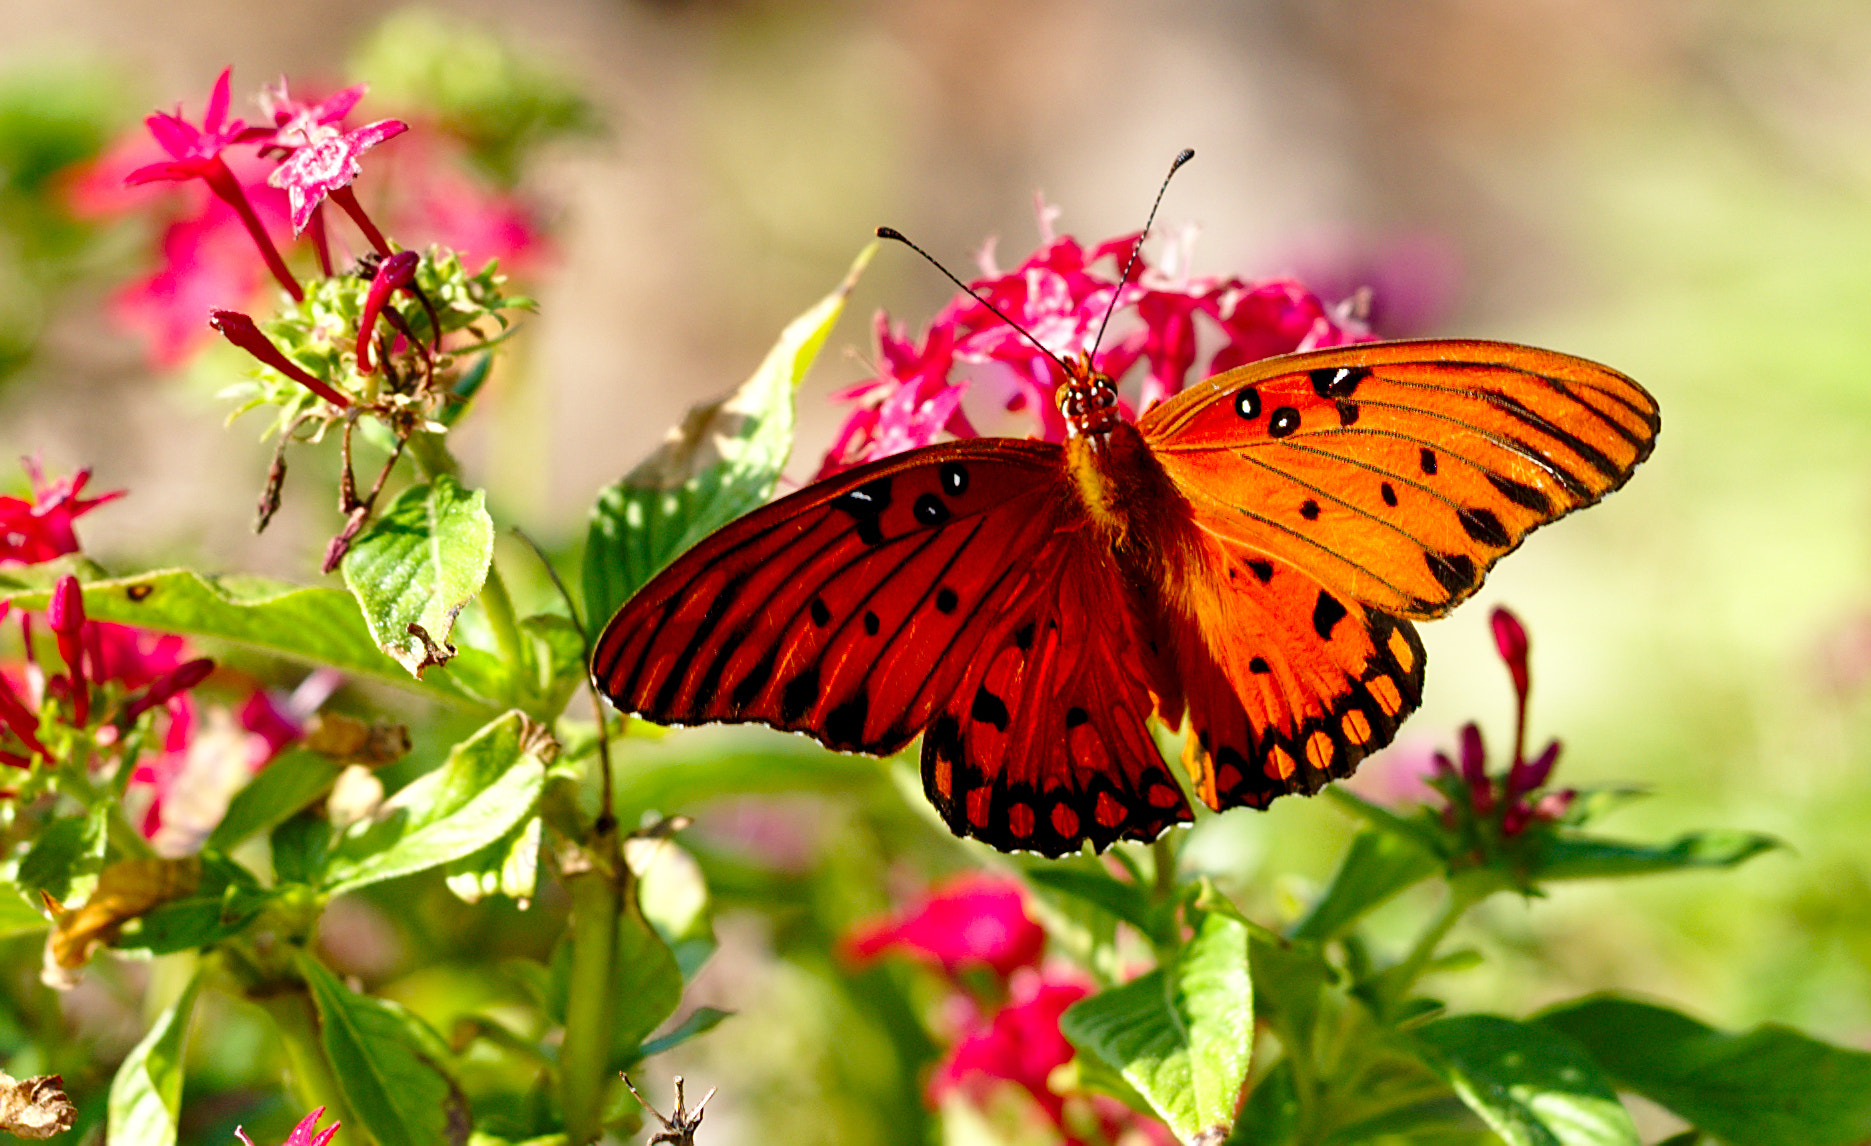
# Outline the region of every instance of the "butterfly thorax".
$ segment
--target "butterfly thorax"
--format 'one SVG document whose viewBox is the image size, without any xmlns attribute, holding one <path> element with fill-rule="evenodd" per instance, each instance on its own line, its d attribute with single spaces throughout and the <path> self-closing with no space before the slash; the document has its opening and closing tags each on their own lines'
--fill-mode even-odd
<svg viewBox="0 0 1871 1146">
<path fill-rule="evenodd" d="M 1066 466 L 1087 518 L 1101 534 L 1130 580 L 1141 584 L 1180 585 L 1187 563 L 1188 540 L 1193 537 L 1190 509 L 1135 425 L 1125 419 L 1118 404 L 1116 385 L 1108 375 L 1092 370 L 1088 356 L 1082 355 L 1068 363 L 1067 380 L 1058 388 L 1056 400 L 1069 428 L 1064 450 Z"/>
</svg>

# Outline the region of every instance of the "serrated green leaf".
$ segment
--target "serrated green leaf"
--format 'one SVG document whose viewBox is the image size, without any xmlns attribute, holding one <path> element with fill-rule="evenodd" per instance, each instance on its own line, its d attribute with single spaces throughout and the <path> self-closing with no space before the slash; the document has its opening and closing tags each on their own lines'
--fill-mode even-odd
<svg viewBox="0 0 1871 1146">
<path fill-rule="evenodd" d="M 414 1033 L 411 1028 L 418 1020 L 388 1001 L 351 992 L 313 956 L 299 950 L 296 961 L 318 1011 L 321 1045 L 349 1108 L 381 1146 L 430 1146 L 435 1143 L 466 1142 L 469 1118 L 464 1099 L 443 1072 L 434 1056 L 436 1039 Z"/>
<path fill-rule="evenodd" d="M 1638 876 L 1691 869 L 1733 867 L 1757 855 L 1785 846 L 1776 837 L 1730 829 L 1687 834 L 1666 845 L 1649 845 L 1570 833 L 1554 834 L 1532 867 L 1537 881 Z"/>
<path fill-rule="evenodd" d="M 121 1064 L 112 1081 L 108 1101 L 108 1139 L 113 1142 L 136 1143 L 140 1146 L 169 1146 L 177 1141 L 177 1127 L 182 1093 L 185 1039 L 199 987 L 199 975 L 192 977 L 179 998 L 161 1013 L 151 1028 Z"/>
<path fill-rule="evenodd" d="M 1412 1036 L 1424 1063 L 1450 1083 L 1462 1100 L 1511 1146 L 1640 1146 L 1636 1128 L 1594 1060 L 1577 1043 L 1550 1027 L 1488 1015 L 1466 1015 L 1434 1021 L 1419 1027 Z"/>
<path fill-rule="evenodd" d="M 586 616 L 595 631 L 631 594 L 672 559 L 716 529 L 763 503 L 770 495 L 791 450 L 794 430 L 793 395 L 843 310 L 846 298 L 878 246 L 874 241 L 863 248 L 839 287 L 789 324 L 750 379 L 727 398 L 693 407 L 661 447 L 620 481 L 602 491 L 591 513 L 583 572 Z"/>
<path fill-rule="evenodd" d="M 269 835 L 275 877 L 281 883 L 291 882 L 314 886 L 319 884 L 332 849 L 334 832 L 331 822 L 316 809 L 307 809 L 276 826 Z"/>
<path fill-rule="evenodd" d="M 346 585 L 357 600 L 375 643 L 418 679 L 447 642 L 456 616 L 481 590 L 492 562 L 493 523 L 485 508 L 485 492 L 465 490 L 445 473 L 429 484 L 408 488 L 373 520 L 353 542 L 340 565 Z M 427 642 L 412 633 L 411 625 L 419 625 L 427 635 Z"/>
<path fill-rule="evenodd" d="M 1253 1039 L 1252 988 L 1248 959 L 1249 929 L 1231 918 L 1211 912 L 1173 962 L 1125 984 L 1079 1002 L 1061 1016 L 1060 1029 L 1077 1048 L 1116 1069 L 1184 1142 L 1204 1133 L 1219 1138 L 1231 1127 L 1240 1090 L 1246 1078 Z"/>
<path fill-rule="evenodd" d="M 336 589 L 306 588 L 258 577 L 206 577 L 190 570 L 175 569 L 86 583 L 84 597 L 87 617 L 156 631 L 229 642 L 309 664 L 334 667 L 349 675 L 386 683 L 456 705 L 477 702 L 442 674 L 418 681 L 402 671 L 377 648 L 351 594 Z M 14 592 L 10 599 L 24 609 L 44 609 L 49 591 Z"/>
<path fill-rule="evenodd" d="M 1769 1023 L 1737 1035 L 1718 1031 L 1670 1009 L 1631 999 L 1603 995 L 1560 1007 L 1538 1016 L 1539 1023 L 1564 1033 L 1587 1049 L 1617 1083 L 1665 1107 L 1730 1146 L 1839 1146 L 1871 1140 L 1871 1053 L 1830 1045 L 1783 1026 Z"/>
<path fill-rule="evenodd" d="M 487 725 L 454 749 L 445 765 L 411 783 L 385 803 L 386 818 L 344 839 L 325 868 L 328 890 L 335 894 L 379 881 L 401 877 L 464 858 L 502 838 L 534 810 L 546 774 L 544 761 L 527 747 L 527 721 L 519 712 L 510 712 Z"/>
<path fill-rule="evenodd" d="M 1327 891 L 1292 932 L 1294 938 L 1324 942 L 1339 935 L 1366 914 L 1405 889 L 1435 873 L 1442 866 L 1434 854 L 1424 849 L 1413 836 L 1365 829 L 1355 836 Z"/>
<path fill-rule="evenodd" d="M 247 839 L 277 827 L 327 792 L 344 767 L 329 758 L 301 749 L 289 750 L 273 761 L 231 799 L 227 811 L 205 842 L 204 850 L 229 851 Z"/>
</svg>

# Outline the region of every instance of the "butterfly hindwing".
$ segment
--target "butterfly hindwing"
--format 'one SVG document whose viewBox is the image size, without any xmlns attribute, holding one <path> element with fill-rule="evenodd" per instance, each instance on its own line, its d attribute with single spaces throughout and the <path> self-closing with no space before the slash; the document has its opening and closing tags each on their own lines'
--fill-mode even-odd
<svg viewBox="0 0 1871 1146">
<path fill-rule="evenodd" d="M 1603 497 L 1621 485 L 1651 450 L 1659 424 L 1656 404 L 1642 388 L 1615 371 L 1569 356 L 1505 343 L 1426 341 L 1343 346 L 1257 362 L 1213 377 L 1144 414 L 1139 429 L 1204 528 L 1240 551 L 1284 559 L 1348 598 L 1403 617 L 1440 616 L 1476 589 L 1488 568 L 1534 528 Z"/>
<path fill-rule="evenodd" d="M 1275 796 L 1294 792 L 1315 793 L 1329 780 L 1348 775 L 1365 756 L 1391 742 L 1400 724 L 1420 703 L 1424 673 L 1424 649 L 1409 623 L 1332 592 L 1291 564 L 1263 557 L 1242 557 L 1211 538 L 1210 579 L 1194 588 L 1193 612 L 1169 627 L 1175 668 L 1185 690 L 1189 721 L 1184 754 L 1199 797 L 1215 811 L 1237 806 L 1265 807 Z"/>
<path fill-rule="evenodd" d="M 1118 839 L 1152 841 L 1170 826 L 1192 819 L 1187 800 L 1166 767 L 1145 722 L 1165 696 L 1175 695 L 1137 622 L 1139 613 L 1108 554 L 1095 551 L 1085 528 L 1067 528 L 1063 520 L 1034 558 L 1028 582 L 997 605 L 997 620 L 950 701 L 932 722 L 921 749 L 925 791 L 952 830 L 1007 850 L 1029 850 L 1053 857 L 1075 851 L 1088 839 L 1098 851 Z"/>
</svg>

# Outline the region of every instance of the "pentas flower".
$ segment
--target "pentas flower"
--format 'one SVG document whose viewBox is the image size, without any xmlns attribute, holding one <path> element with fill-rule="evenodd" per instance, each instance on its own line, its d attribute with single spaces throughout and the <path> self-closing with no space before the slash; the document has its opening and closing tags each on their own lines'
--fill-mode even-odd
<svg viewBox="0 0 1871 1146">
<path fill-rule="evenodd" d="M 1089 985 L 1077 976 L 1023 969 L 1012 978 L 1010 1003 L 967 1032 L 938 1065 L 928 1084 L 928 1100 L 936 1106 L 957 1093 L 979 1106 L 989 1106 L 999 1095 L 1010 1092 L 1023 1095 L 1054 1128 L 1067 1146 L 1085 1146 L 1128 1140 L 1141 1140 L 1157 1146 L 1174 1146 L 1175 1140 L 1166 1127 L 1104 1096 L 1061 1095 L 1049 1083 L 1055 1071 L 1071 1062 L 1076 1051 L 1060 1031 L 1059 1020 L 1066 1009 L 1091 994 Z"/>
<path fill-rule="evenodd" d="M 1037 966 L 1045 944 L 1045 931 L 1026 914 L 1019 885 L 1010 880 L 975 873 L 952 880 L 892 918 L 859 927 L 846 938 L 846 950 L 858 960 L 869 960 L 894 951 L 934 964 L 952 978 L 972 967 L 984 967 L 1004 981 L 1020 968 Z"/>
<path fill-rule="evenodd" d="M 1517 700 L 1515 747 L 1510 767 L 1499 775 L 1488 772 L 1486 748 L 1479 728 L 1473 722 L 1460 729 L 1457 759 L 1437 751 L 1430 783 L 1447 800 L 1439 816 L 1444 827 L 1459 834 L 1473 849 L 1486 850 L 1490 838 L 1510 842 L 1537 825 L 1558 822 L 1578 795 L 1574 790 L 1542 791 L 1557 761 L 1561 746 L 1555 739 L 1531 759 L 1524 752 L 1527 701 L 1530 689 L 1529 642 L 1524 626 L 1510 611 L 1498 607 L 1490 618 L 1496 644 L 1513 680 Z"/>
<path fill-rule="evenodd" d="M 983 277 L 970 284 L 977 297 L 960 296 L 939 312 L 918 346 L 878 316 L 879 374 L 838 395 L 857 405 L 824 460 L 819 477 L 938 440 L 942 433 L 971 437 L 975 431 L 960 406 L 967 382 L 956 377 L 961 364 L 984 368 L 973 376 L 1003 410 L 1032 418 L 1036 437 L 1062 441 L 1066 426 L 1052 399 L 1060 368 L 1055 360 L 1096 348 L 1096 366 L 1121 382 L 1140 363 L 1146 368 L 1135 407 L 1125 401 L 1127 414 L 1151 407 L 1199 377 L 1280 353 L 1371 339 L 1365 325 L 1293 282 L 1165 274 L 1139 253 L 1127 279 L 1119 281 L 1140 236 L 1123 235 L 1086 248 L 1069 235 L 1051 237 L 1051 214 L 1041 211 L 1043 242 L 1039 250 L 1010 272 L 999 272 L 989 251 L 982 258 Z M 1203 343 L 1216 344 L 1197 374 Z M 1110 328 L 1099 342 L 1109 312 Z"/>
<path fill-rule="evenodd" d="M 293 1130 L 281 1146 L 326 1146 L 342 1123 L 337 1121 L 322 1130 L 314 1131 L 316 1124 L 323 1116 L 326 1107 L 320 1106 L 307 1115 Z M 245 1146 L 255 1146 L 242 1128 L 236 1127 L 235 1135 Z"/>
<path fill-rule="evenodd" d="M 68 477 L 48 482 L 37 459 L 25 458 L 21 462 L 33 490 L 29 499 L 0 495 L 0 564 L 38 564 L 81 550 L 74 530 L 74 520 L 97 507 L 123 496 L 126 491 L 118 490 L 87 499 L 81 495 L 92 474 L 87 467 Z"/>
<path fill-rule="evenodd" d="M 125 177 L 125 183 L 134 186 L 152 182 L 200 180 L 240 218 L 277 282 L 298 302 L 304 294 L 256 214 L 244 188 L 220 154 L 235 143 L 250 142 L 266 134 L 263 129 L 248 129 L 243 120 L 226 120 L 231 69 L 224 69 L 214 85 L 200 127 L 185 121 L 179 113 L 157 113 L 145 119 L 152 136 L 170 156 L 169 160 L 136 168 Z"/>
<path fill-rule="evenodd" d="M 266 148 L 286 151 L 286 156 L 268 179 L 270 185 L 287 190 L 295 234 L 303 233 L 311 221 L 313 213 L 328 196 L 352 217 L 380 255 L 391 254 L 389 244 L 363 211 L 348 186 L 361 172 L 361 156 L 377 145 L 406 131 L 409 125 L 394 119 L 380 120 L 351 131 L 343 131 L 309 112 L 298 115 L 267 139 Z"/>
</svg>

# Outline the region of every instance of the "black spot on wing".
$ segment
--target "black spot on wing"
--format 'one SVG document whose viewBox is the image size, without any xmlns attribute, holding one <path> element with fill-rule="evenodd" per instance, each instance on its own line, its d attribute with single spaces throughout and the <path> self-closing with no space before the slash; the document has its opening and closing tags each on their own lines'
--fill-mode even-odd
<svg viewBox="0 0 1871 1146">
<path fill-rule="evenodd" d="M 978 687 L 970 709 L 970 715 L 973 720 L 990 724 L 1002 733 L 1006 732 L 1011 719 L 1011 715 L 1003 699 L 997 696 L 983 685 Z"/>
<path fill-rule="evenodd" d="M 1430 551 L 1425 551 L 1425 560 L 1433 576 L 1451 595 L 1461 595 L 1473 589 L 1477 583 L 1477 573 L 1473 560 L 1463 554 L 1443 555 Z"/>
<path fill-rule="evenodd" d="M 815 626 L 821 628 L 825 627 L 831 621 L 831 611 L 821 598 L 815 596 L 810 603 L 809 608 L 810 618 Z"/>
<path fill-rule="evenodd" d="M 1269 420 L 1269 433 L 1276 438 L 1285 438 L 1298 430 L 1301 424 L 1301 416 L 1298 410 L 1288 405 L 1273 410 Z"/>
<path fill-rule="evenodd" d="M 937 610 L 945 615 L 954 613 L 959 604 L 959 597 L 953 589 L 947 586 L 942 586 L 938 591 L 934 602 Z"/>
<path fill-rule="evenodd" d="M 951 497 L 958 497 L 967 490 L 969 483 L 969 474 L 967 468 L 959 462 L 943 462 L 939 470 L 939 478 L 944 493 Z"/>
<path fill-rule="evenodd" d="M 879 517 L 891 503 L 892 478 L 881 477 L 858 486 L 835 498 L 830 505 L 851 517 L 860 539 L 867 545 L 876 546 L 884 541 Z"/>
<path fill-rule="evenodd" d="M 1270 666 L 1264 657 L 1256 655 L 1251 660 L 1249 664 L 1250 673 L 1258 674 L 1268 674 L 1271 670 Z"/>
<path fill-rule="evenodd" d="M 1274 573 L 1274 566 L 1270 561 L 1260 558 L 1253 558 L 1246 562 L 1248 567 L 1262 584 L 1269 583 Z"/>
<path fill-rule="evenodd" d="M 1476 541 L 1497 548 L 1507 547 L 1511 539 L 1496 515 L 1488 509 L 1462 509 L 1457 512 L 1458 520 L 1467 534 Z"/>
<path fill-rule="evenodd" d="M 938 526 L 948 521 L 952 515 L 946 504 L 934 493 L 926 492 L 918 496 L 912 507 L 912 513 L 916 521 L 923 526 L 932 527 Z"/>
<path fill-rule="evenodd" d="M 1419 465 L 1423 474 L 1432 476 L 1436 474 L 1438 469 L 1438 460 L 1434 451 L 1426 446 L 1420 450 L 1419 459 Z"/>
<path fill-rule="evenodd" d="M 1336 625 L 1349 614 L 1346 606 L 1328 593 L 1321 591 L 1317 598 L 1312 616 L 1313 629 L 1321 639 L 1329 640 Z"/>
<path fill-rule="evenodd" d="M 1302 517 L 1308 521 L 1315 521 L 1319 518 L 1321 511 L 1319 503 L 1314 499 L 1309 499 L 1303 502 L 1300 511 Z"/>
<path fill-rule="evenodd" d="M 1321 399 L 1343 399 L 1351 397 L 1362 382 L 1370 376 L 1370 369 L 1362 367 L 1341 366 L 1318 368 L 1308 373 L 1314 391 Z"/>
<path fill-rule="evenodd" d="M 1090 716 L 1087 710 L 1075 705 L 1068 708 L 1065 717 L 1065 724 L 1068 729 L 1083 725 L 1089 722 Z"/>
<path fill-rule="evenodd" d="M 807 667 L 785 685 L 782 691 L 779 717 L 782 724 L 794 724 L 800 721 L 819 699 L 821 689 L 818 669 L 815 664 Z"/>
<path fill-rule="evenodd" d="M 865 747 L 864 732 L 868 709 L 868 691 L 861 687 L 851 698 L 828 713 L 823 728 L 824 741 L 833 748 L 857 750 Z"/>
<path fill-rule="evenodd" d="M 1020 651 L 1025 652 L 1031 649 L 1035 635 L 1035 624 L 1030 621 L 1014 633 L 1014 644 Z"/>
<path fill-rule="evenodd" d="M 1380 489 L 1381 496 L 1386 506 L 1394 508 L 1399 504 L 1398 496 L 1391 482 L 1382 482 Z"/>
<path fill-rule="evenodd" d="M 880 630 L 881 624 L 880 618 L 874 611 L 867 609 L 863 615 L 862 622 L 866 634 L 870 636 L 876 636 Z"/>
</svg>

